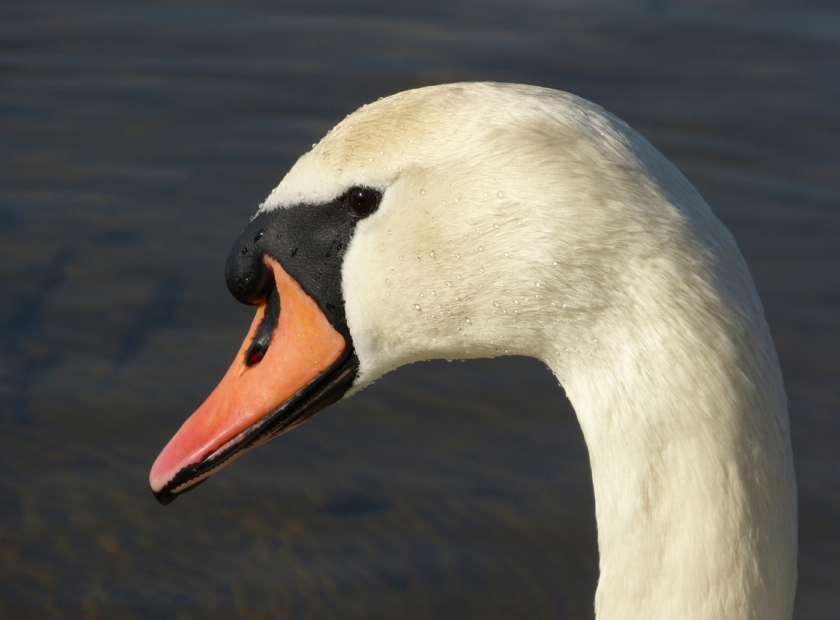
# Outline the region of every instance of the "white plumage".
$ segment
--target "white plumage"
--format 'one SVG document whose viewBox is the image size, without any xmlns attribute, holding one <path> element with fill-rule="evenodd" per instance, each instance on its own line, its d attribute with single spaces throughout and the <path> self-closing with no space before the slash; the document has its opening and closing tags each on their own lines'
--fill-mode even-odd
<svg viewBox="0 0 840 620">
<path fill-rule="evenodd" d="M 751 277 L 732 237 L 683 175 L 635 131 L 597 106 L 572 95 L 534 87 L 497 84 L 455 84 L 409 91 L 375 102 L 350 115 L 298 162 L 260 208 L 272 209 L 331 199 L 358 185 L 383 191 L 380 210 L 358 224 L 341 270 L 347 318 L 361 367 L 354 391 L 402 364 L 433 358 L 469 358 L 516 354 L 540 358 L 554 371 L 575 407 L 589 449 L 595 493 L 601 574 L 595 602 L 598 619 L 785 619 L 791 617 L 796 577 L 796 502 L 786 403 L 778 361 Z"/>
</svg>

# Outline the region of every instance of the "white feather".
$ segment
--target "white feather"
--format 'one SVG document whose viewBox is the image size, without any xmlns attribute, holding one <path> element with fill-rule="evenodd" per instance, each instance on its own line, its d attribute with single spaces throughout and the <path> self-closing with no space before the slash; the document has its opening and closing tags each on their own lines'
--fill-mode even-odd
<svg viewBox="0 0 840 620">
<path fill-rule="evenodd" d="M 601 574 L 595 603 L 598 619 L 786 619 L 791 617 L 796 577 L 796 502 L 786 403 L 777 357 L 751 277 L 732 237 L 683 175 L 634 130 L 597 106 L 572 95 L 534 87 L 498 84 L 453 84 L 405 92 L 370 104 L 346 118 L 298 162 L 261 207 L 267 210 L 332 199 L 356 185 L 378 188 L 384 195 L 379 211 L 357 225 L 342 271 L 347 318 L 361 366 L 356 390 L 402 364 L 433 358 L 469 358 L 516 354 L 540 358 L 554 371 L 575 407 L 589 450 L 595 491 Z"/>
</svg>

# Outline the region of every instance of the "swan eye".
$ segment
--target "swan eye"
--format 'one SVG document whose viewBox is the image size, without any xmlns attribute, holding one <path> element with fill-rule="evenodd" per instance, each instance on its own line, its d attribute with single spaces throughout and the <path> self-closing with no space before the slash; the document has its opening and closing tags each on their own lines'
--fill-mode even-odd
<svg viewBox="0 0 840 620">
<path fill-rule="evenodd" d="M 361 218 L 366 217 L 372 213 L 377 208 L 381 197 L 381 193 L 369 189 L 356 187 L 350 190 L 347 195 L 347 206 L 348 210 L 353 216 Z"/>
</svg>

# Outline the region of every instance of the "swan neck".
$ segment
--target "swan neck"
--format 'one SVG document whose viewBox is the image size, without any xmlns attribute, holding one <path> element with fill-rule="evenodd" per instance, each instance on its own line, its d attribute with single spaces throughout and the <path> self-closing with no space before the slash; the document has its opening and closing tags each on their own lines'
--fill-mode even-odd
<svg viewBox="0 0 840 620">
<path fill-rule="evenodd" d="M 603 348 L 583 367 L 556 369 L 566 375 L 565 387 L 579 417 L 589 451 L 595 492 L 601 574 L 595 603 L 598 620 L 627 618 L 780 619 L 791 617 L 796 577 L 796 502 L 786 403 L 776 355 L 757 302 L 707 313 L 699 327 L 688 325 L 677 308 L 671 316 L 658 316 L 652 307 L 624 322 L 621 331 L 599 340 L 621 344 Z M 750 313 L 747 330 L 717 317 L 736 316 Z"/>
</svg>

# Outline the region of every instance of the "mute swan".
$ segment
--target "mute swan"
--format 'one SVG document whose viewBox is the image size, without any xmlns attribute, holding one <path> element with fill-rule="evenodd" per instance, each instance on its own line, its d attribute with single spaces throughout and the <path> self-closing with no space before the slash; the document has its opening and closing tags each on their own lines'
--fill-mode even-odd
<svg viewBox="0 0 840 620">
<path fill-rule="evenodd" d="M 575 408 L 589 450 L 596 503 L 601 573 L 594 606 L 598 619 L 782 619 L 791 617 L 796 577 L 796 501 L 786 402 L 777 358 L 753 283 L 733 238 L 682 174 L 635 131 L 594 104 L 565 93 L 528 86 L 483 83 L 443 85 L 404 92 L 363 107 L 342 121 L 296 163 L 241 234 L 225 265 L 228 285 L 238 300 L 258 306 L 246 340 L 219 386 L 170 441 L 153 466 L 149 483 L 164 504 L 248 450 L 293 427 L 401 365 L 433 358 L 477 358 L 513 354 L 537 357 L 554 371 Z"/>
</svg>

